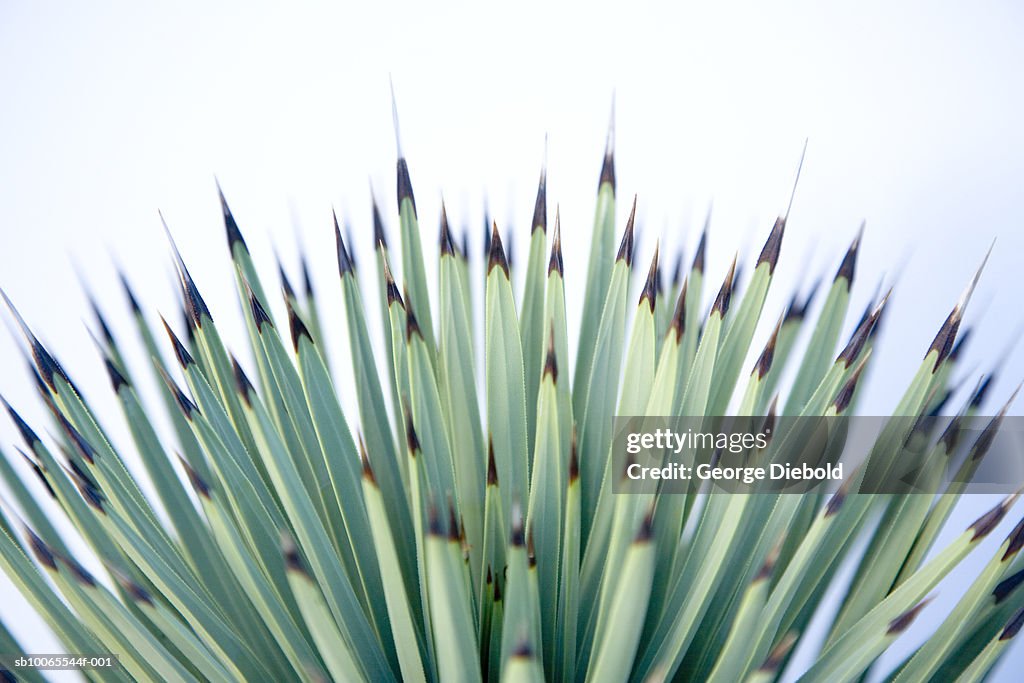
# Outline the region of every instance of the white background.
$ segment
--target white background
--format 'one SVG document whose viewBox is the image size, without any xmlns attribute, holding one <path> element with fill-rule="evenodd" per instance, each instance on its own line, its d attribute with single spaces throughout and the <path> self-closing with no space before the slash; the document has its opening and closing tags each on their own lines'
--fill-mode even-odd
<svg viewBox="0 0 1024 683">
<path fill-rule="evenodd" d="M 536 180 L 548 139 L 549 207 L 561 206 L 571 325 L 578 325 L 598 170 L 614 91 L 620 226 L 635 192 L 643 235 L 636 258 L 646 266 L 658 235 L 670 252 L 684 245 L 689 260 L 708 203 L 714 201 L 708 288 L 714 290 L 734 252 L 752 259 L 786 201 L 804 138 L 811 141 L 765 318 L 771 323 L 794 287 L 831 274 L 862 218 L 868 222 L 853 300 L 857 314 L 882 278 L 897 285 L 862 410 L 882 414 L 893 407 L 940 324 L 994 238 L 995 248 L 966 320 L 977 329 L 962 367 L 966 383 L 1002 363 L 991 406 L 1004 400 L 1024 375 L 1024 352 L 1012 344 L 1022 324 L 1020 259 L 1024 249 L 1024 96 L 1018 68 L 1024 63 L 1023 10 L 1015 3 L 858 3 L 856 8 L 823 9 L 818 3 L 681 3 L 664 8 L 635 3 L 558 8 L 545 3 L 516 3 L 514 10 L 466 2 L 430 9 L 419 3 L 336 3 L 332 6 L 182 3 L 158 10 L 126 2 L 74 6 L 6 1 L 0 10 L 0 284 L 96 403 L 112 407 L 105 378 L 82 321 L 89 318 L 73 266 L 77 266 L 126 340 L 132 332 L 111 264 L 121 263 L 148 308 L 177 323 L 167 246 L 156 212 L 161 208 L 217 320 L 236 341 L 241 332 L 213 178 L 217 174 L 259 263 L 272 269 L 274 248 L 296 276 L 296 232 L 309 252 L 328 319 L 340 318 L 329 217 L 332 205 L 353 226 L 358 255 L 370 265 L 369 185 L 373 185 L 395 235 L 394 143 L 387 78 L 393 77 L 428 258 L 433 255 L 442 188 L 455 229 L 468 225 L 478 254 L 485 201 L 522 263 Z M 36 422 L 41 418 L 14 337 L 0 333 L 0 391 Z M 0 614 L 36 652 L 55 647 L 5 580 Z M 943 589 L 947 603 L 986 559 L 983 549 Z M 17 434 L 0 419 L 0 448 L 9 453 Z M 981 500 L 950 522 L 953 534 L 972 520 Z M 342 354 L 345 331 L 333 321 L 328 332 Z M 939 619 L 939 602 L 924 623 L 925 631 Z"/>
</svg>

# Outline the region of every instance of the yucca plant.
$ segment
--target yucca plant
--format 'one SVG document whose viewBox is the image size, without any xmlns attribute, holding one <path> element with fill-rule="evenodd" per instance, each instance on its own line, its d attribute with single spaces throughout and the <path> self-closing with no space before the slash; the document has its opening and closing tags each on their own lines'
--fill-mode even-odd
<svg viewBox="0 0 1024 683">
<path fill-rule="evenodd" d="M 54 420 L 47 441 L 6 405 L 25 443 L 15 449 L 39 478 L 23 481 L 5 456 L 0 461 L 10 497 L 3 505 L 0 564 L 70 653 L 117 653 L 121 667 L 84 672 L 101 680 L 574 681 L 771 680 L 846 681 L 861 677 L 922 611 L 937 584 L 1001 522 L 1015 498 L 1007 498 L 937 553 L 931 548 L 963 491 L 962 477 L 935 495 L 858 494 L 856 472 L 835 493 L 707 495 L 707 491 L 615 493 L 614 416 L 765 416 L 840 416 L 853 414 L 888 298 L 876 298 L 842 345 L 861 235 L 855 238 L 811 317 L 811 294 L 793 296 L 749 374 L 744 372 L 782 246 L 787 217 L 778 218 L 743 284 L 736 261 L 713 298 L 705 282 L 706 226 L 688 270 L 677 264 L 670 283 L 655 248 L 638 303 L 630 297 L 634 266 L 634 215 L 617 227 L 613 149 L 608 144 L 601 169 L 575 364 L 571 361 L 558 211 L 549 236 L 545 173 L 540 176 L 521 293 L 497 225 L 489 225 L 484 283 L 475 280 L 468 246 L 458 246 L 441 210 L 437 299 L 428 297 L 426 259 L 408 166 L 399 151 L 397 193 L 401 257 L 390 249 L 383 216 L 373 203 L 376 292 L 362 289 L 351 240 L 333 223 L 345 312 L 320 310 L 309 273 L 299 291 L 282 280 L 287 319 L 272 316 L 266 273 L 258 272 L 230 208 L 221 195 L 228 246 L 249 341 L 243 359 L 235 357 L 242 340 L 225 340 L 177 249 L 173 248 L 186 324 L 177 332 L 144 307 L 122 276 L 134 323 L 150 364 L 131 368 L 97 306 L 98 346 L 134 443 L 115 445 L 86 397 L 12 306 L 39 393 Z M 933 634 L 890 676 L 897 682 L 985 678 L 1024 621 L 1023 561 L 1024 525 L 1019 523 Z M 1007 408 L 966 440 L 992 379 L 986 375 L 942 434 L 887 425 L 871 451 L 899 451 L 911 435 L 968 474 L 979 464 Z M 949 396 L 964 334 L 957 335 L 976 276 L 935 336 L 893 415 L 913 417 L 938 413 Z M 808 634 L 844 564 L 855 569 L 807 670 L 786 671 L 794 649 Z M 50 519 L 62 513 L 102 563 L 104 576 L 89 574 Z M 136 379 L 155 375 L 172 432 L 136 392 Z M 348 349 L 329 348 L 320 329 L 324 315 L 345 315 Z M 356 381 L 341 386 L 332 376 L 327 356 L 346 355 Z M 125 465 L 141 462 L 157 497 L 148 497 Z M 32 651 L 2 628 L 0 652 Z M 368 315 L 383 318 L 383 339 L 372 338 Z M 345 414 L 341 396 L 354 396 L 358 412 Z M 475 349 L 474 332 L 483 327 L 483 356 Z M 18 669 L 24 680 L 42 680 L 38 671 Z"/>
</svg>

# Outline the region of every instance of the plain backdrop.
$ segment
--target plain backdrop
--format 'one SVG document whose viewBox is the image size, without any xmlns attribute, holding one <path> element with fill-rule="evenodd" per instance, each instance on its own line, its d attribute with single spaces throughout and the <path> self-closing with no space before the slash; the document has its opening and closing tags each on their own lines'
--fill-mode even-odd
<svg viewBox="0 0 1024 683">
<path fill-rule="evenodd" d="M 455 3 L 433 8 L 424 3 L 167 3 L 161 8 L 126 2 L 75 4 L 6 0 L 0 8 L 0 284 L 96 404 L 106 409 L 114 436 L 129 444 L 86 328 L 93 325 L 78 279 L 84 280 L 125 340 L 134 339 L 113 265 L 121 265 L 155 322 L 158 311 L 179 326 L 168 247 L 157 216 L 160 209 L 228 340 L 243 339 L 214 181 L 218 177 L 258 262 L 272 277 L 276 252 L 294 278 L 300 243 L 308 253 L 336 359 L 346 350 L 330 220 L 332 206 L 352 229 L 357 257 L 371 263 L 370 190 L 376 191 L 396 242 L 395 145 L 388 83 L 393 80 L 430 268 L 442 195 L 457 234 L 468 228 L 471 250 L 480 255 L 485 207 L 524 260 L 537 176 L 546 157 L 550 215 L 560 206 L 572 339 L 578 326 L 597 178 L 614 100 L 620 231 L 633 194 L 638 196 L 638 262 L 646 266 L 658 237 L 669 262 L 681 248 L 689 261 L 705 214 L 713 201 L 708 290 L 715 290 L 734 252 L 751 260 L 787 202 L 804 139 L 810 142 L 757 348 L 794 289 L 831 275 L 862 220 L 867 224 L 851 309 L 858 314 L 880 284 L 896 286 L 861 412 L 883 415 L 895 405 L 936 331 L 992 243 L 996 244 L 966 319 L 975 332 L 957 378 L 972 387 L 982 372 L 1000 367 L 988 410 L 995 411 L 1024 375 L 1024 351 L 1014 344 L 1024 320 L 1020 263 L 1024 247 L 1024 95 L 1018 70 L 1024 62 L 1024 8 L 1013 2 L 865 2 L 825 9 L 824 3 L 588 3 L 584 5 Z M 14 336 L 0 332 L 0 391 L 34 423 L 45 425 Z M 1005 535 L 1000 530 L 943 585 L 940 599 L 895 648 L 905 654 L 935 625 Z M 54 651 L 57 645 L 6 579 L 0 578 L 0 616 L 33 652 Z M 944 539 L 956 534 L 993 501 L 971 498 L 957 512 Z M 0 420 L 0 449 L 9 454 L 17 435 L 6 418 Z M 1001 668 L 1001 680 L 1015 680 L 1012 663 Z"/>
</svg>

